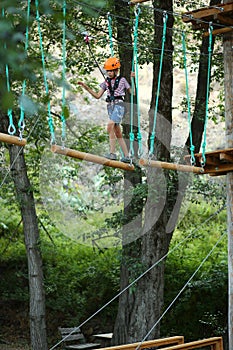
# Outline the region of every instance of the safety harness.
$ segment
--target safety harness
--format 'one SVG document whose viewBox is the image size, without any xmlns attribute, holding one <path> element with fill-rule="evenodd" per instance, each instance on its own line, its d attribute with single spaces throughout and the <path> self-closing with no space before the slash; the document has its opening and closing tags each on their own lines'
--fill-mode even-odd
<svg viewBox="0 0 233 350">
<path fill-rule="evenodd" d="M 111 81 L 112 79 L 108 77 L 106 79 L 107 86 L 110 93 L 110 94 L 108 97 L 107 95 L 106 102 L 110 102 L 114 103 L 115 100 L 124 100 L 124 97 L 122 96 L 114 96 L 114 93 L 117 88 L 118 88 L 120 81 L 122 77 L 121 76 L 117 76 L 115 80 L 113 87 Z"/>
</svg>

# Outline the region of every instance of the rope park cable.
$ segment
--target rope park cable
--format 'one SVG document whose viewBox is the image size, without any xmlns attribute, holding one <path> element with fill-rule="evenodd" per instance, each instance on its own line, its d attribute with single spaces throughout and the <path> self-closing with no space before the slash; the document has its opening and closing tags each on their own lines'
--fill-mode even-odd
<svg viewBox="0 0 233 350">
<path fill-rule="evenodd" d="M 163 63 L 165 48 L 167 25 L 168 15 L 168 11 L 163 11 L 163 24 L 162 45 L 161 49 L 160 60 L 157 89 L 155 106 L 153 124 L 150 140 L 150 144 L 148 156 L 149 162 L 149 166 L 151 160 L 154 155 L 154 151 L 155 135 L 157 118 L 159 98 Z M 133 72 L 135 67 L 135 81 L 137 100 L 138 131 L 137 139 L 138 143 L 138 155 L 140 159 L 142 154 L 142 150 L 140 126 L 140 112 L 138 88 L 138 22 L 140 11 L 139 4 L 136 5 L 133 39 L 134 43 L 133 48 L 133 53 L 132 70 Z M 185 70 L 186 93 L 188 112 L 188 121 L 190 133 L 190 152 L 191 156 L 190 161 L 191 165 L 195 165 L 194 147 L 192 140 L 191 118 L 190 97 L 189 99 L 188 82 L 187 69 L 186 60 L 187 52 L 185 44 L 185 35 L 183 30 L 182 33 L 182 41 L 184 66 Z M 211 56 L 211 51 L 209 47 L 208 61 L 208 75 L 207 88 L 206 105 L 204 129 L 204 140 L 202 146 L 202 168 L 204 168 L 205 164 L 206 129 L 207 125 L 208 113 L 209 85 L 210 78 Z M 133 129 L 133 120 L 134 116 L 133 99 L 134 81 L 131 77 L 131 83 L 132 91 L 131 96 L 130 125 L 129 142 L 130 140 L 129 149 L 129 156 L 132 162 L 134 154 L 134 141 L 135 139 Z M 112 19 L 108 11 L 107 17 L 111 56 L 114 56 L 112 33 Z M 211 48 L 212 32 L 209 28 L 209 46 Z"/>
<path fill-rule="evenodd" d="M 136 283 L 148 273 L 152 270 L 160 263 L 164 260 L 172 253 L 177 250 L 177 249 L 197 232 L 198 232 L 200 227 L 206 224 L 216 216 L 222 212 L 226 207 L 226 203 L 219 208 L 203 222 L 199 226 L 199 227 L 194 229 L 182 240 L 173 248 L 167 252 L 167 253 L 154 263 L 147 269 L 129 284 L 125 287 L 117 294 L 110 300 L 101 307 L 94 313 L 79 325 L 72 330 L 68 335 L 54 345 L 48 350 L 53 350 L 63 342 L 71 335 L 80 328 L 82 327 L 101 312 L 114 301 L 133 286 Z M 184 286 L 182 288 L 177 295 L 166 309 L 159 319 L 156 323 L 156 326 L 160 322 L 167 312 L 185 289 L 194 277 L 204 263 L 207 259 L 212 253 L 219 243 L 223 238 L 226 233 L 225 231 L 220 237 L 214 246 L 203 260 Z M 141 342 L 145 341 L 155 327 L 154 325 Z"/>
<path fill-rule="evenodd" d="M 25 112 L 22 100 L 25 95 L 26 87 L 26 79 L 24 79 L 22 85 L 22 97 L 20 103 L 20 117 L 18 122 L 19 140 L 22 141 L 24 129 L 25 129 L 25 122 L 24 120 L 25 116 Z M 24 49 L 26 54 L 27 54 L 29 43 L 29 30 L 30 8 L 30 4 L 31 0 L 28 0 L 27 5 L 26 26 L 25 38 L 25 42 Z M 9 120 L 8 134 L 13 136 L 16 132 L 16 128 L 14 124 L 13 117 L 13 113 L 12 108 L 8 108 L 8 112 L 7 112 Z M 5 68 L 7 90 L 8 93 L 12 92 L 11 91 L 11 86 L 10 82 L 9 67 L 6 63 Z M 6 9 L 2 8 L 2 16 L 4 19 L 5 15 L 5 10 Z M 5 42 L 4 46 L 5 50 L 7 48 L 7 44 Z"/>
<path fill-rule="evenodd" d="M 62 111 L 60 116 L 62 124 L 62 136 L 61 134 L 62 148 L 65 144 L 66 130 L 66 120 L 65 116 L 66 110 L 66 0 L 63 0 L 63 28 L 62 51 Z M 36 10 L 36 18 L 38 26 L 38 31 L 39 35 L 40 45 L 41 56 L 44 81 L 45 90 L 48 101 L 47 103 L 48 117 L 48 123 L 50 131 L 51 137 L 51 144 L 55 144 L 56 140 L 55 135 L 55 131 L 53 119 L 51 111 L 51 104 L 49 96 L 49 89 L 47 76 L 46 69 L 45 57 L 43 45 L 43 39 L 40 22 L 39 4 L 38 0 L 35 0 Z"/>
</svg>

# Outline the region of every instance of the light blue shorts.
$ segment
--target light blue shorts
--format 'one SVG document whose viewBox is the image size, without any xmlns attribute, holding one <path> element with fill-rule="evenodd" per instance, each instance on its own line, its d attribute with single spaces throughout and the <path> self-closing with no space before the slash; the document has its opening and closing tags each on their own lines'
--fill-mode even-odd
<svg viewBox="0 0 233 350">
<path fill-rule="evenodd" d="M 108 104 L 107 107 L 108 113 L 110 120 L 114 121 L 116 124 L 120 124 L 124 115 L 125 111 L 125 108 L 123 104 Z"/>
</svg>

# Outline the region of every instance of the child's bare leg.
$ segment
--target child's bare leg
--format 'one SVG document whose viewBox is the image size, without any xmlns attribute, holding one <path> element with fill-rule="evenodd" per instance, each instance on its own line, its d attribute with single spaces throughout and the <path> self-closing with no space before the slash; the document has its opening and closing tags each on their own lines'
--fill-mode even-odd
<svg viewBox="0 0 233 350">
<path fill-rule="evenodd" d="M 116 137 L 123 152 L 126 157 L 128 156 L 128 149 L 124 139 L 123 138 L 123 137 L 120 125 L 117 124 L 117 126 L 115 123 L 114 128 L 114 132 Z"/>
<path fill-rule="evenodd" d="M 115 124 L 112 120 L 109 120 L 108 124 L 107 125 L 107 131 L 109 135 L 110 152 L 111 153 L 115 153 L 116 151 L 116 137 L 114 128 Z"/>
</svg>

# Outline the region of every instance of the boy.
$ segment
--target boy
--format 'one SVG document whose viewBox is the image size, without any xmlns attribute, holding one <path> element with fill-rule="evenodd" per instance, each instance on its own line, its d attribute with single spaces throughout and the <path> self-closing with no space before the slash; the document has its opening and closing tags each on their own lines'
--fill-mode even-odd
<svg viewBox="0 0 233 350">
<path fill-rule="evenodd" d="M 94 98 L 99 99 L 107 90 L 107 96 L 106 100 L 109 119 L 107 126 L 107 131 L 109 135 L 110 151 L 105 157 L 112 160 L 117 160 L 116 151 L 116 138 L 125 156 L 121 158 L 121 162 L 130 163 L 129 153 L 125 142 L 123 138 L 120 124 L 125 113 L 124 100 L 125 92 L 127 91 L 131 93 L 130 85 L 124 77 L 118 76 L 118 70 L 120 67 L 120 62 L 116 57 L 112 57 L 107 59 L 104 65 L 104 68 L 107 72 L 108 76 L 102 84 L 100 84 L 100 90 L 97 92 L 94 91 L 83 82 L 79 82 L 77 83 L 90 93 Z"/>
</svg>

